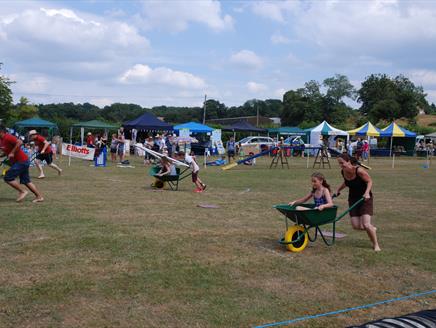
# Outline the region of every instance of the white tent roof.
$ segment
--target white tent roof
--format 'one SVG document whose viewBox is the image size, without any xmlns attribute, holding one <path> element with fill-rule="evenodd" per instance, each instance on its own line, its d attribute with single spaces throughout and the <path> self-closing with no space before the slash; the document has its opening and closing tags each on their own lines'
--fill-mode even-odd
<svg viewBox="0 0 436 328">
<path fill-rule="evenodd" d="M 344 136 L 349 137 L 349 133 L 345 131 L 335 128 L 325 121 L 322 122 L 322 123 L 310 130 L 310 143 L 313 144 L 319 143 L 320 138 L 321 134 L 323 136 Z"/>
</svg>

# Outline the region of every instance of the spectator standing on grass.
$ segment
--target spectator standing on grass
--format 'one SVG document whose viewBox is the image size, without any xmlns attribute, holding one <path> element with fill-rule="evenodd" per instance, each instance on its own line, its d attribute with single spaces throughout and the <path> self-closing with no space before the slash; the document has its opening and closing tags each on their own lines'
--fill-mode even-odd
<svg viewBox="0 0 436 328">
<path fill-rule="evenodd" d="M 338 161 L 344 181 L 338 188 L 336 194 L 339 195 L 342 190 L 347 187 L 349 188 L 348 205 L 351 207 L 362 198 L 365 200 L 355 207 L 350 212 L 352 227 L 357 230 L 365 230 L 372 243 L 374 251 L 379 251 L 381 250 L 377 240 L 376 227 L 371 224 L 371 218 L 373 215 L 373 204 L 372 183 L 372 179 L 366 171 L 358 165 L 358 161 L 354 158 L 346 154 L 342 154 L 338 156 Z"/>
<path fill-rule="evenodd" d="M 355 156 L 357 160 L 363 159 L 362 158 L 362 151 L 363 143 L 361 139 L 362 138 L 358 138 L 357 140 L 356 147 L 356 156 Z"/>
<path fill-rule="evenodd" d="M 231 158 L 235 159 L 236 144 L 234 138 L 235 137 L 232 137 L 227 141 L 226 146 L 228 157 L 228 162 L 231 163 Z"/>
<path fill-rule="evenodd" d="M 31 182 L 29 172 L 29 159 L 21 148 L 23 142 L 7 132 L 6 128 L 0 124 L 0 148 L 8 157 L 11 166 L 4 176 L 4 181 L 13 188 L 18 191 L 18 196 L 16 202 L 22 202 L 29 192 L 20 185 L 24 184 L 35 196 L 34 203 L 43 202 L 44 198 L 35 185 Z M 18 176 L 20 180 L 19 183 L 15 180 Z"/>
<path fill-rule="evenodd" d="M 144 147 L 150 150 L 152 150 L 154 146 L 154 142 L 152 137 L 150 136 L 149 136 L 144 143 Z M 145 152 L 144 164 L 150 164 L 153 158 L 148 152 Z"/>
<path fill-rule="evenodd" d="M 364 161 L 368 160 L 369 154 L 369 144 L 367 140 L 365 140 L 363 141 L 362 150 L 362 158 Z"/>
<path fill-rule="evenodd" d="M 117 140 L 118 138 L 118 154 L 120 163 L 122 163 L 124 161 L 125 149 L 125 139 L 124 130 L 122 126 L 118 131 Z"/>
<path fill-rule="evenodd" d="M 94 138 L 91 132 L 88 132 L 87 135 L 86 141 L 87 147 L 94 148 Z"/>
<path fill-rule="evenodd" d="M 353 143 L 350 141 L 348 145 L 348 154 L 349 156 L 353 156 Z"/>
<path fill-rule="evenodd" d="M 116 134 L 112 134 L 111 143 L 110 145 L 111 161 L 114 162 L 116 161 L 117 153 L 118 139 Z"/>
<path fill-rule="evenodd" d="M 61 175 L 62 171 L 57 165 L 53 163 L 53 156 L 51 147 L 49 143 L 45 138 L 38 134 L 37 134 L 36 130 L 32 130 L 28 132 L 29 136 L 29 139 L 35 143 L 38 148 L 38 153 L 35 160 L 35 163 L 39 173 L 38 179 L 42 179 L 46 177 L 43 170 L 42 163 L 44 160 L 48 166 L 54 169 L 58 172 L 58 175 Z"/>
</svg>

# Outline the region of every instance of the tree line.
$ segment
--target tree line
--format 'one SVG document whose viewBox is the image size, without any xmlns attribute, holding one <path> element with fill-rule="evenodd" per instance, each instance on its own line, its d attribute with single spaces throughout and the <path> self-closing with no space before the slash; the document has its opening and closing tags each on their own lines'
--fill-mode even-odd
<svg viewBox="0 0 436 328">
<path fill-rule="evenodd" d="M 322 83 L 312 80 L 305 83 L 303 87 L 285 92 L 282 99 L 268 99 L 264 100 L 252 99 L 239 106 L 228 106 L 214 99 L 210 99 L 205 102 L 206 112 L 206 120 L 247 116 L 255 116 L 258 111 L 260 116 L 275 117 L 280 117 L 283 126 L 299 126 L 304 128 L 316 125 L 325 120 L 340 128 L 353 128 L 369 120 L 376 124 L 385 121 L 390 121 L 400 118 L 406 118 L 413 124 L 416 116 L 421 108 L 427 113 L 436 113 L 436 106 L 428 103 L 423 88 L 416 85 L 406 77 L 402 76 L 391 77 L 385 74 L 372 74 L 363 81 L 360 89 L 356 89 L 345 75 L 336 74 L 335 76 L 325 79 Z M 95 119 L 119 124 L 137 117 L 144 113 L 149 112 L 164 118 L 166 122 L 175 124 L 191 121 L 201 122 L 203 118 L 203 107 L 195 107 L 157 106 L 149 109 L 136 104 L 116 103 L 101 108 L 89 103 L 78 104 L 72 103 L 33 104 L 23 97 L 14 105 L 10 85 L 15 82 L 0 74 L 0 119 L 10 125 L 17 121 L 37 116 L 50 121 L 56 122 L 62 135 L 66 136 L 69 128 L 73 123 Z M 349 105 L 354 102 L 360 104 L 360 108 L 354 109 Z"/>
</svg>

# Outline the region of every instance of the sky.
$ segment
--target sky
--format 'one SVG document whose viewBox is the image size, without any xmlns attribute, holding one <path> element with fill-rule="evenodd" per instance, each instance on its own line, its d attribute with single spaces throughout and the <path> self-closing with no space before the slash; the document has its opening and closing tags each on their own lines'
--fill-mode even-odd
<svg viewBox="0 0 436 328">
<path fill-rule="evenodd" d="M 416 85 L 423 86 L 429 102 L 436 102 L 436 1 L 398 1 L 394 0 L 340 1 L 336 0 L 326 1 L 230 1 L 201 0 L 131 1 L 3 1 L 0 12 L 0 60 L 3 64 L 0 74 L 7 76 L 16 82 L 12 86 L 15 102 L 22 96 L 27 97 L 32 103 L 89 102 L 101 107 L 115 102 L 134 103 L 147 107 L 162 105 L 173 106 L 201 106 L 206 94 L 208 99 L 215 99 L 229 106 L 238 106 L 250 99 L 281 99 L 286 91 L 303 87 L 305 82 L 312 80 L 322 81 L 337 74 L 345 74 L 357 89 L 368 75 L 375 73 L 384 73 L 393 77 L 402 74 L 410 78 Z"/>
</svg>

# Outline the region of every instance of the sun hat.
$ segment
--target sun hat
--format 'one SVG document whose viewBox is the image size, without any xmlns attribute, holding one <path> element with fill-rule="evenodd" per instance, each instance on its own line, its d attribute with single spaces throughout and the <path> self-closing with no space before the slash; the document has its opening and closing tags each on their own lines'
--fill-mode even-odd
<svg viewBox="0 0 436 328">
<path fill-rule="evenodd" d="M 35 130 L 30 130 L 28 133 L 29 137 L 31 135 L 37 134 L 37 131 Z"/>
</svg>

